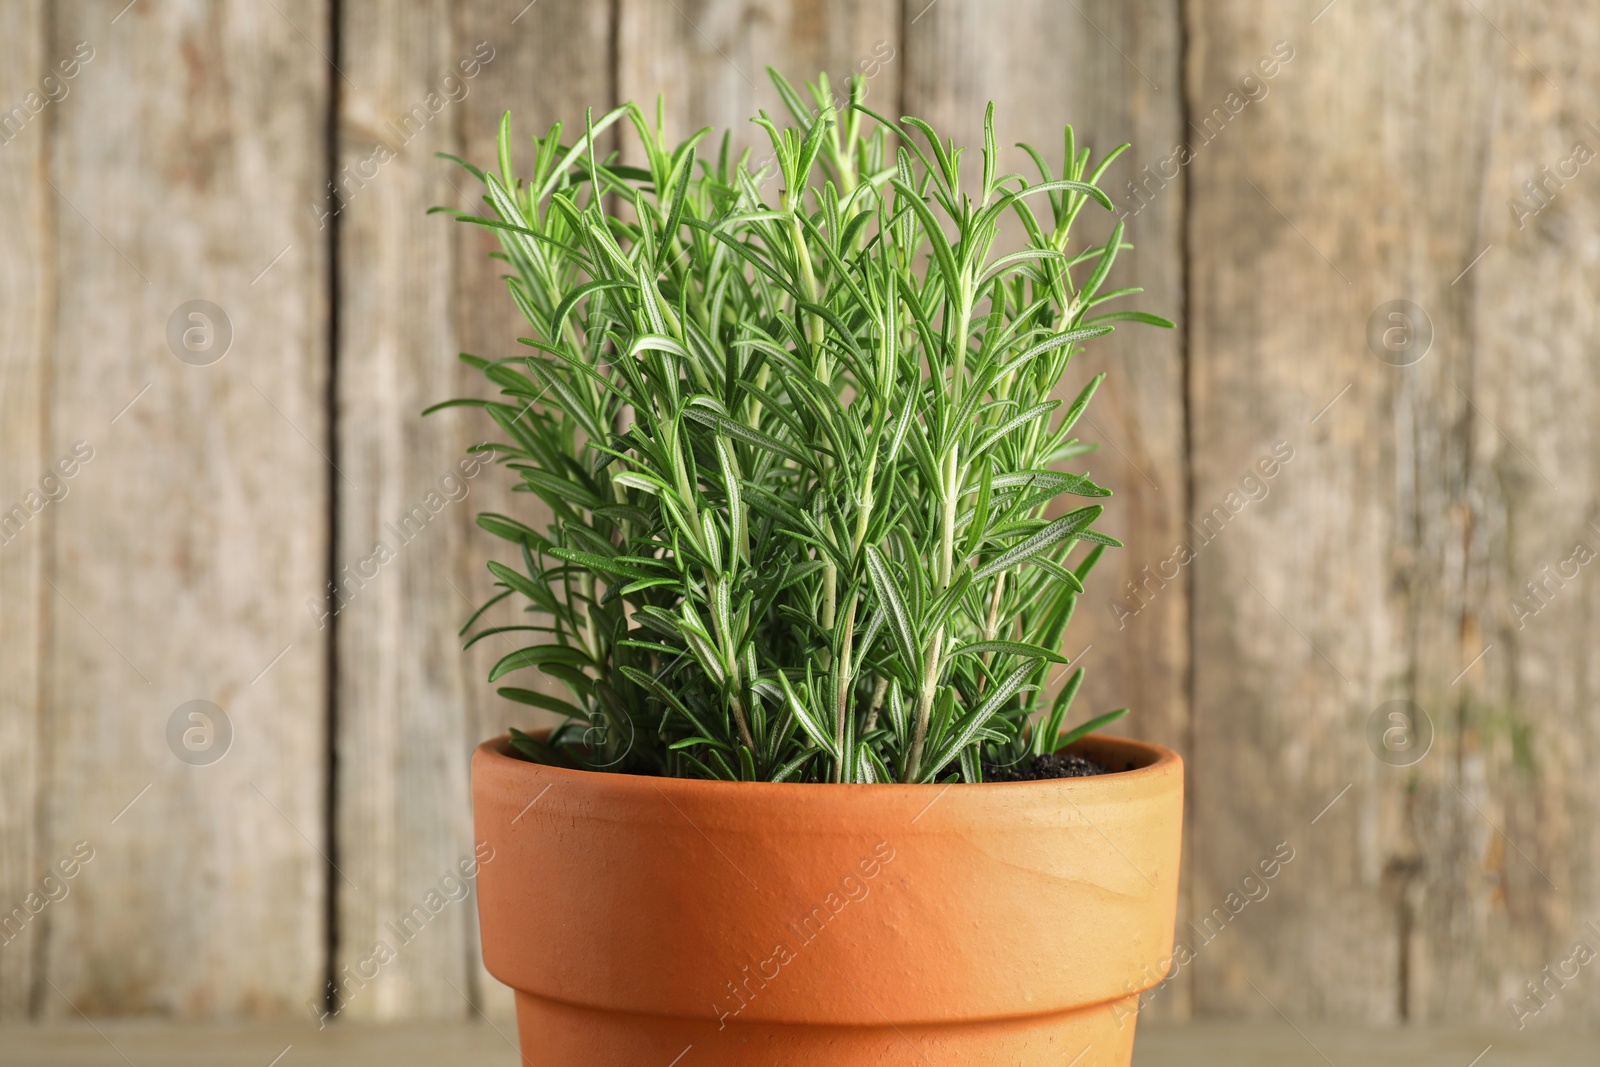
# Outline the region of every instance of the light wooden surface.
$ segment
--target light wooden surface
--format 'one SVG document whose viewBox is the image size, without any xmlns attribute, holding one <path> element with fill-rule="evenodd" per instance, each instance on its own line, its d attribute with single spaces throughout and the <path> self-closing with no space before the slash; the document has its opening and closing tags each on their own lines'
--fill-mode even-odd
<svg viewBox="0 0 1600 1067">
<path fill-rule="evenodd" d="M 1319 18 L 1298 6 L 1227 1 L 1192 5 L 1189 66 L 1190 118 L 1199 123 L 1280 40 L 1294 51 L 1263 97 L 1226 123 L 1190 166 L 1192 517 L 1198 522 L 1279 439 L 1296 450 L 1263 499 L 1234 516 L 1193 565 L 1195 693 L 1189 892 L 1196 917 L 1219 905 L 1275 842 L 1288 842 L 1298 857 L 1271 888 L 1277 895 L 1202 950 L 1196 969 L 1196 1013 L 1288 1014 L 1372 1020 L 1511 1020 L 1510 999 L 1537 1009 L 1524 984 L 1568 960 L 1600 910 L 1595 779 L 1586 769 L 1598 753 L 1591 644 L 1600 587 L 1572 574 L 1540 595 L 1550 603 L 1520 628 L 1511 601 L 1540 605 L 1522 586 L 1572 556 L 1576 541 L 1595 547 L 1597 440 L 1583 417 L 1600 384 L 1594 360 L 1575 355 L 1592 329 L 1596 275 L 1572 241 L 1594 230 L 1598 186 L 1572 181 L 1525 230 L 1512 225 L 1508 200 L 1596 134 L 1581 125 L 1595 101 L 1594 26 L 1549 22 L 1538 5 L 1333 5 Z M 1367 720 L 1389 700 L 1414 700 L 1434 726 L 1433 749 L 1411 767 L 1375 759 Z M 1396 298 L 1417 302 L 1431 321 L 1432 346 L 1386 364 L 1369 349 L 1368 317 Z M 1600 985 L 1572 983 L 1540 1016 L 1595 1018 Z"/>
<path fill-rule="evenodd" d="M 190 1015 L 290 1012 L 315 991 L 323 950 L 324 654 L 301 602 L 326 579 L 325 377 L 327 257 L 304 201 L 325 170 L 318 131 L 328 109 L 326 65 L 303 35 L 323 36 L 322 5 L 304 2 L 139 5 L 118 19 L 115 5 L 50 5 L 48 20 L 23 20 L 44 34 L 24 82 L 38 83 L 82 42 L 93 56 L 6 153 L 42 144 L 39 196 L 49 239 L 38 265 L 53 320 L 38 360 L 46 379 L 42 440 L 29 465 L 44 468 L 83 441 L 94 455 L 23 535 L 41 550 L 44 610 L 36 792 L 15 815 L 37 826 L 27 886 L 61 898 L 42 909 L 5 957 L 32 954 L 37 966 L 28 994 L 37 1015 L 145 1011 Z M 194 699 L 214 702 L 231 723 L 232 743 L 219 763 L 184 762 L 168 744 L 169 716 Z M 182 361 L 169 345 L 169 321 L 185 303 L 199 298 L 221 307 L 210 322 L 179 316 L 179 332 L 196 329 Z M 183 722 L 201 748 L 225 744 L 221 718 Z M 55 872 L 80 840 L 94 856 L 69 880 Z M 11 501 L 23 488 L 8 482 L 0 497 Z M 7 895 L 7 912 L 27 898 Z"/>
<path fill-rule="evenodd" d="M 455 629 L 488 587 L 474 512 L 512 507 L 502 478 L 481 474 L 403 547 L 388 526 L 421 505 L 486 426 L 465 410 L 419 419 L 424 404 L 479 388 L 453 355 L 512 356 L 519 327 L 482 232 L 421 213 L 432 204 L 472 207 L 478 194 L 435 150 L 489 161 L 501 110 L 512 109 L 523 163 L 531 131 L 665 91 L 674 133 L 717 122 L 751 145 L 750 108 L 778 106 L 763 73 L 872 70 L 869 104 L 927 115 L 970 143 L 985 100 L 996 100 L 1002 141 L 1033 140 L 1052 157 L 1065 120 L 1096 153 L 1135 141 L 1106 181 L 1137 247 L 1117 267 L 1179 331 L 1128 330 L 1090 349 L 1083 369 L 1110 372 L 1085 431 L 1105 443 L 1090 466 L 1115 492 L 1106 527 L 1130 544 L 1097 574 L 1065 652 L 1087 652 L 1086 706 L 1133 706 L 1129 729 L 1182 750 L 1191 781 L 1180 938 L 1198 951 L 1148 1003 L 1149 1019 L 1254 1016 L 1265 1030 L 1149 1031 L 1141 1057 L 1171 1041 L 1277 1040 L 1281 1019 L 1512 1023 L 1507 1002 L 1600 935 L 1600 731 L 1594 646 L 1600 588 L 1576 547 L 1600 554 L 1600 366 L 1594 359 L 1600 181 L 1573 146 L 1600 152 L 1600 25 L 1559 3 L 1206 0 L 611 0 L 276 0 L 275 4 L 0 0 L 0 119 L 84 40 L 95 56 L 0 148 L 0 514 L 83 439 L 95 456 L 0 552 L 0 916 L 21 905 L 80 839 L 96 858 L 0 952 L 0 1017 L 304 1015 L 331 971 L 359 964 L 471 847 L 466 767 L 473 742 L 524 718 L 481 681 L 499 648 L 459 653 Z M 451 902 L 346 1009 L 349 1020 L 510 1017 L 510 997 L 480 969 L 472 901 Z M 236 734 L 221 763 L 190 767 L 167 749 L 168 715 L 196 697 L 222 705 Z M 1395 698 L 1418 702 L 1435 728 L 1432 751 L 1413 767 L 1383 764 L 1365 734 L 1373 710 Z M 167 349 L 167 318 L 197 297 L 223 306 L 235 336 L 220 363 L 190 367 Z M 1389 366 L 1368 348 L 1373 309 L 1404 297 L 1427 310 L 1433 344 L 1414 366 Z M 383 540 L 395 551 L 328 626 L 309 607 Z M 1600 1018 L 1600 982 L 1578 978 L 1538 1014 L 1541 1026 Z M 1254 501 L 1240 484 L 1280 441 L 1295 451 Z M 1271 882 L 1244 882 L 1283 843 L 1295 856 Z M 1432 1038 L 1387 1033 L 1376 1058 Z M 428 118 L 410 138 L 393 127 L 421 104 Z M 330 177 L 343 185 L 344 210 L 327 219 Z M 1192 163 L 1169 165 L 1180 140 L 1197 149 Z M 1278 41 L 1294 52 L 1263 76 Z"/>
<path fill-rule="evenodd" d="M 1429 230 L 1443 229 L 1448 214 L 1474 239 L 1458 244 L 1462 266 L 1481 253 L 1483 258 L 1453 286 L 1448 255 L 1435 287 L 1446 314 L 1459 315 L 1460 333 L 1445 340 L 1470 354 L 1454 362 L 1470 404 L 1449 384 L 1434 391 L 1460 405 L 1453 446 L 1461 454 L 1460 490 L 1436 494 L 1432 509 L 1451 526 L 1436 538 L 1440 554 L 1462 568 L 1445 611 L 1430 619 L 1438 651 L 1426 668 L 1439 716 L 1459 716 L 1465 726 L 1448 759 L 1429 764 L 1429 788 L 1419 793 L 1408 837 L 1424 875 L 1416 880 L 1413 1016 L 1424 1020 L 1503 1011 L 1508 990 L 1550 969 L 1565 973 L 1577 940 L 1600 948 L 1600 778 L 1593 770 L 1600 748 L 1600 665 L 1592 654 L 1600 594 L 1591 565 L 1600 549 L 1600 442 L 1593 420 L 1575 415 L 1600 406 L 1600 365 L 1595 362 L 1597 251 L 1585 240 L 1600 224 L 1600 187 L 1583 179 L 1560 180 L 1580 141 L 1591 154 L 1600 147 L 1600 22 L 1562 19 L 1538 6 L 1496 5 L 1492 28 L 1476 17 L 1462 45 L 1483 50 L 1488 84 L 1462 81 L 1461 99 L 1483 101 L 1484 129 L 1431 139 L 1423 173 L 1450 174 L 1462 154 L 1483 153 L 1480 165 L 1447 184 L 1466 186 L 1459 216 L 1446 203 L 1428 203 Z M 1566 1019 L 1600 1019 L 1600 983 L 1573 984 L 1561 992 Z M 1525 192 L 1526 182 L 1544 180 L 1544 166 L 1562 182 L 1545 186 L 1546 207 Z M 1438 79 L 1417 75 L 1417 98 L 1438 99 Z M 1452 700 L 1447 680 L 1487 648 L 1482 660 L 1466 674 Z"/>
<path fill-rule="evenodd" d="M 441 1064 L 472 1064 L 476 1067 L 514 1067 L 520 1062 L 514 1025 L 479 1024 L 396 1025 L 342 1024 L 320 1031 L 310 1027 L 277 1026 L 180 1028 L 132 1023 L 0 1029 L 0 1067 L 98 1067 L 103 1064 L 163 1064 L 172 1067 L 265 1067 L 269 1064 L 300 1067 L 431 1067 Z M 1135 1050 L 1134 1067 L 1237 1067 L 1242 1064 L 1281 1067 L 1464 1067 L 1477 1063 L 1499 1067 L 1589 1067 L 1593 1062 L 1596 1033 L 1550 1032 L 1515 1034 L 1291 1026 L 1276 1018 L 1273 1022 L 1140 1025 Z"/>
<path fill-rule="evenodd" d="M 43 655 L 44 540 L 27 527 L 40 521 L 24 496 L 30 490 L 45 511 L 39 483 L 47 468 L 44 428 L 47 369 L 37 354 L 45 349 L 51 328 L 48 261 L 55 195 L 42 179 L 45 143 L 38 130 L 24 128 L 0 154 L 0 304 L 6 311 L 0 318 L 0 495 L 0 615 L 0 732 L 0 900 L 21 901 L 34 887 L 38 862 L 38 802 L 44 729 L 40 684 Z M 44 0 L 9 5 L 5 14 L 11 29 L 0 37 L 0 99 L 18 99 L 33 88 L 32 75 L 45 65 Z M 0 954 L 0 1018 L 26 1015 L 33 986 L 35 933 L 6 931 L 13 939 Z M 14 507 L 23 507 L 23 526 L 12 517 Z"/>
<path fill-rule="evenodd" d="M 617 73 L 619 98 L 639 100 L 652 114 L 655 97 L 665 94 L 671 137 L 682 137 L 707 124 L 717 128 L 716 137 L 702 144 L 702 154 L 715 153 L 723 129 L 732 131 L 735 148 L 752 147 L 754 163 L 771 155 L 766 133 L 747 121 L 763 108 L 777 121 L 789 118 L 765 70 L 774 65 L 796 83 L 825 70 L 837 89 L 852 71 L 869 73 L 869 106 L 898 101 L 904 65 L 896 54 L 900 35 L 900 4 L 892 0 L 708 0 L 684 7 L 648 0 L 619 0 Z"/>
<path fill-rule="evenodd" d="M 1356 218 L 1389 171 L 1359 164 L 1374 147 L 1369 126 L 1384 117 L 1385 84 L 1406 61 L 1369 52 L 1403 13 L 1333 9 L 1313 26 L 1297 7 L 1248 2 L 1198 4 L 1192 14 L 1189 73 L 1196 158 L 1188 169 L 1193 263 L 1190 294 L 1193 588 L 1197 606 L 1194 630 L 1196 722 L 1192 758 L 1201 769 L 1192 781 L 1190 894 L 1195 916 L 1217 920 L 1179 934 L 1196 950 L 1196 1010 L 1269 1014 L 1273 1004 L 1290 1013 L 1390 1021 L 1398 1015 L 1400 920 L 1384 871 L 1395 845 L 1405 772 L 1392 772 L 1369 752 L 1363 731 L 1368 712 L 1389 697 L 1408 695 L 1412 634 L 1394 614 L 1392 566 L 1409 517 L 1395 514 L 1395 437 L 1420 428 L 1394 422 L 1393 392 L 1412 378 L 1379 362 L 1364 345 L 1366 313 L 1398 283 L 1384 280 L 1383 216 Z M 1281 63 L 1267 95 L 1230 117 L 1227 100 L 1263 56 Z M 1231 919 L 1224 901 L 1253 875 L 1271 895 Z M 1292 859 L 1275 880 L 1261 880 L 1257 865 L 1283 844 Z M 1400 140 L 1421 132 L 1428 118 L 1415 112 L 1398 117 Z M 1240 487 L 1252 476 L 1269 491 L 1257 501 Z M 1445 353 L 1436 352 L 1416 370 L 1432 378 Z M 1398 229 L 1412 200 L 1387 206 Z M 1255 466 L 1264 459 L 1283 461 L 1270 480 Z M 1451 232 L 1448 264 L 1468 236 Z M 1206 775 L 1209 765 L 1231 766 L 1234 774 Z M 1322 981 L 1304 981 L 1310 960 Z"/>
<path fill-rule="evenodd" d="M 338 391 L 340 406 L 337 495 L 344 604 L 331 622 L 338 654 L 336 785 L 340 876 L 331 885 L 337 901 L 339 1012 L 353 1019 L 396 1018 L 427 1010 L 465 1012 L 475 992 L 472 910 L 452 901 L 436 913 L 426 906 L 407 928 L 404 944 L 395 929 L 470 849 L 469 790 L 463 756 L 471 746 L 469 667 L 437 620 L 462 615 L 452 586 L 469 528 L 472 484 L 455 468 L 464 446 L 448 420 L 419 418 L 422 409 L 453 391 L 456 344 L 452 322 L 455 234 L 446 220 L 425 215 L 430 205 L 456 205 L 452 170 L 433 153 L 456 150 L 463 106 L 484 96 L 484 79 L 502 60 L 491 44 L 488 63 L 452 32 L 450 3 L 362 2 L 342 4 L 338 147 L 343 172 L 355 176 L 336 222 L 339 253 Z M 348 982 L 346 973 L 375 973 L 374 953 L 379 942 L 397 950 L 380 983 Z M 470 490 L 464 502 L 445 493 L 452 484 Z"/>
</svg>

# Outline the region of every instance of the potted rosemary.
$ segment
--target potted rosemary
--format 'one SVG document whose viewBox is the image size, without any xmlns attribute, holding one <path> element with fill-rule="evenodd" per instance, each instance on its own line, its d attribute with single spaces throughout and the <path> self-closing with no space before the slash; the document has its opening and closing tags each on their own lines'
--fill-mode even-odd
<svg viewBox="0 0 1600 1067">
<path fill-rule="evenodd" d="M 520 620 L 471 633 L 527 635 L 491 672 L 505 698 L 559 715 L 560 725 L 489 741 L 473 757 L 475 825 L 500 858 L 479 876 L 485 965 L 516 991 L 524 1054 L 537 1064 L 670 1063 L 692 1046 L 695 1064 L 995 1062 L 1127 1063 L 1137 999 L 1171 964 L 1183 774 L 1177 755 L 1154 745 L 1090 734 L 1121 711 L 1066 728 L 1083 672 L 1062 658 L 1063 633 L 1094 563 L 1117 542 L 1094 528 L 1109 490 L 1062 466 L 1093 449 L 1073 432 L 1101 377 L 1057 399 L 1079 347 L 1124 321 L 1171 325 L 1145 312 L 1108 310 L 1107 274 L 1124 240 L 1120 223 L 1099 244 L 1071 239 L 1079 214 L 1112 206 L 1096 183 L 1117 152 L 1092 166 L 1068 126 L 1059 174 L 1031 147 L 1037 178 L 1000 174 L 990 106 L 977 184 L 962 184 L 962 152 L 914 117 L 897 123 L 865 108 L 860 80 L 837 109 L 825 78 L 810 88 L 815 108 L 773 73 L 793 122 L 756 118 L 772 142 L 770 168 L 709 145 L 707 129 L 676 145 L 632 103 L 564 138 L 560 124 L 536 139 L 532 172 L 513 174 L 508 115 L 496 170 L 464 165 L 486 188 L 484 215 L 459 217 L 498 233 L 511 296 L 530 324 L 526 357 L 489 361 L 464 354 L 501 396 L 446 402 L 486 410 L 501 438 L 484 446 L 549 516 L 481 514 L 478 525 L 514 546 L 513 562 L 489 564 L 500 590 L 463 631 L 507 600 Z M 596 147 L 614 126 L 636 139 L 635 166 Z M 996 249 L 1004 225 L 1021 247 Z"/>
</svg>

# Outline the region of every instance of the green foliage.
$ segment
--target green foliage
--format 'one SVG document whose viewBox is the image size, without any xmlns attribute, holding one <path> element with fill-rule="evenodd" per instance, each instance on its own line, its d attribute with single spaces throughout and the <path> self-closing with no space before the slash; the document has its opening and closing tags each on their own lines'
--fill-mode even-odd
<svg viewBox="0 0 1600 1067">
<path fill-rule="evenodd" d="M 990 105 L 978 189 L 962 187 L 960 151 L 914 117 L 897 124 L 864 108 L 859 81 L 839 113 L 825 79 L 812 88 L 814 111 L 774 72 L 793 124 L 756 118 L 772 141 L 775 176 L 731 156 L 728 138 L 702 156 L 709 129 L 675 145 L 632 103 L 594 120 L 569 144 L 559 124 L 538 139 L 532 173 L 513 175 L 507 115 L 496 172 L 461 163 L 486 186 L 484 217 L 458 216 L 499 235 L 511 296 L 531 326 L 528 356 L 491 362 L 463 354 L 501 392 L 501 399 L 447 401 L 483 408 L 502 432 L 494 454 L 552 514 L 542 530 L 503 515 L 480 515 L 481 527 L 518 547 L 521 567 L 492 564 L 500 594 L 524 605 L 548 640 L 503 657 L 490 680 L 534 668 L 566 687 L 564 700 L 506 687 L 503 696 L 566 716 L 544 743 L 515 732 L 518 749 L 535 760 L 662 775 L 774 781 L 937 782 L 1055 748 L 1082 669 L 1048 708 L 1043 697 L 1084 579 L 1112 539 L 1093 530 L 1098 502 L 1046 517 L 1057 497 L 1105 498 L 1109 491 L 1056 465 L 1091 450 L 1072 431 L 1101 378 L 1093 378 L 1064 413 L 1052 396 L 1080 345 L 1128 319 L 1171 325 L 1153 316 L 1103 312 L 1102 282 L 1123 243 L 1120 223 L 1103 244 L 1077 247 L 1068 232 L 1084 207 L 1111 208 L 1096 182 L 1116 152 L 1093 168 L 1068 127 L 1059 179 L 1031 148 L 1040 176 L 999 175 Z M 632 128 L 638 167 L 595 148 L 610 127 Z M 1021 227 L 1024 248 L 992 256 L 1003 220 Z"/>
</svg>

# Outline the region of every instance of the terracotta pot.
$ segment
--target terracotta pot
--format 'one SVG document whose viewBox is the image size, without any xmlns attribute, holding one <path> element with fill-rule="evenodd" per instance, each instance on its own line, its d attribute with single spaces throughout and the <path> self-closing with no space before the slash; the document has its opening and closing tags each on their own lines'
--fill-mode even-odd
<svg viewBox="0 0 1600 1067">
<path fill-rule="evenodd" d="M 524 1061 L 540 1067 L 766 1065 L 1128 1065 L 1139 993 L 1161 981 L 1171 961 L 1180 855 L 1183 763 L 1170 749 L 1128 740 L 1090 736 L 1072 747 L 1122 773 L 1060 781 L 941 786 L 730 783 L 639 777 L 544 767 L 513 758 L 505 737 L 480 746 L 472 760 L 476 832 L 495 852 L 477 876 L 485 965 L 515 991 Z"/>
</svg>

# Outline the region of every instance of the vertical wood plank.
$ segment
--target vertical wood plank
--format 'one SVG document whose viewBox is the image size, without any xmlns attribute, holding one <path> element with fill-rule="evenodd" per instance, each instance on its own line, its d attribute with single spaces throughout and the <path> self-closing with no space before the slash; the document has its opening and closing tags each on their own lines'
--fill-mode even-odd
<svg viewBox="0 0 1600 1067">
<path fill-rule="evenodd" d="M 459 616 L 448 581 L 463 540 L 465 508 L 444 491 L 460 450 L 440 422 L 419 417 L 424 407 L 451 394 L 455 345 L 450 317 L 454 278 L 448 222 L 424 214 L 429 206 L 454 202 L 445 164 L 431 157 L 436 150 L 455 151 L 461 107 L 443 89 L 447 76 L 466 84 L 456 62 L 475 58 L 453 32 L 449 3 L 360 2 L 341 5 L 343 70 L 338 119 L 339 351 L 338 379 L 340 482 L 336 597 L 338 826 L 342 868 L 350 881 L 338 884 L 337 1010 L 342 1019 L 375 1019 L 417 1015 L 460 1016 L 468 1011 L 467 905 L 444 896 L 437 885 L 469 847 L 465 676 L 451 620 Z M 379 965 L 380 945 L 395 957 Z"/>
<path fill-rule="evenodd" d="M 1494 31 L 1470 9 L 1333 6 L 1190 2 L 1188 103 L 1198 156 L 1191 166 L 1191 404 L 1195 524 L 1219 516 L 1195 567 L 1195 764 L 1191 870 L 1196 916 L 1214 920 L 1195 932 L 1197 1012 L 1389 1022 L 1407 1016 L 1418 869 L 1450 881 L 1467 877 L 1461 853 L 1420 855 L 1443 841 L 1419 820 L 1450 777 L 1458 745 L 1449 687 L 1463 660 L 1467 548 L 1473 535 L 1466 455 L 1472 335 L 1469 297 L 1450 283 L 1478 249 L 1484 129 L 1470 117 L 1492 111 L 1492 84 L 1478 62 Z M 1440 732 L 1421 763 L 1383 746 L 1390 700 L 1419 702 Z M 1280 842 L 1295 850 L 1264 900 L 1232 914 L 1246 875 Z M 1243 494 L 1242 475 L 1280 446 L 1293 451 L 1260 501 Z M 1423 306 L 1431 322 L 1431 347 L 1415 314 L 1410 347 L 1385 308 L 1402 298 Z M 1244 76 L 1260 82 L 1277 60 L 1269 94 L 1256 99 Z"/>
<path fill-rule="evenodd" d="M 0 1020 L 18 1018 L 29 1011 L 39 927 L 35 920 L 41 871 L 36 834 L 42 723 L 39 704 L 42 645 L 42 578 L 48 518 L 35 516 L 48 508 L 39 482 L 47 472 L 44 435 L 46 365 L 41 356 L 47 345 L 51 272 L 49 189 L 44 180 L 47 127 L 34 113 L 53 105 L 41 82 L 49 67 L 43 4 L 31 0 L 8 0 L 0 6 L 0 18 L 8 27 L 0 45 L 0 107 L 20 109 L 0 113 L 0 304 L 7 313 L 0 317 L 0 607 L 0 814 Z M 66 83 L 57 75 L 52 88 Z"/>
<path fill-rule="evenodd" d="M 1477 38 L 1475 77 L 1484 81 L 1480 195 L 1456 224 L 1473 238 L 1442 266 L 1453 276 L 1481 252 L 1483 257 L 1450 286 L 1468 356 L 1454 387 L 1473 398 L 1461 415 L 1467 473 L 1449 558 L 1463 573 L 1469 601 L 1464 612 L 1423 623 L 1427 707 L 1456 738 L 1417 793 L 1414 820 L 1420 860 L 1415 886 L 1414 958 L 1408 997 L 1414 1019 L 1443 1022 L 1478 1018 L 1536 1028 L 1593 1019 L 1600 1010 L 1600 990 L 1573 975 L 1575 944 L 1600 947 L 1600 871 L 1600 782 L 1593 770 L 1600 753 L 1599 678 L 1592 651 L 1600 599 L 1594 564 L 1600 549 L 1600 443 L 1588 414 L 1600 406 L 1600 377 L 1593 356 L 1598 288 L 1593 237 L 1600 220 L 1600 127 L 1600 34 L 1590 22 L 1570 20 L 1559 4 L 1486 3 L 1463 16 Z"/>
<path fill-rule="evenodd" d="M 326 255 L 306 202 L 322 182 L 327 87 L 326 4 L 306 0 L 269 4 L 55 6 L 46 62 L 93 51 L 65 100 L 50 106 L 52 203 L 58 271 L 46 460 L 88 448 L 65 499 L 50 505 L 44 809 L 40 862 L 72 857 L 75 841 L 94 851 L 70 882 L 70 893 L 45 911 L 41 1011 L 49 1017 L 144 1012 L 183 1016 L 287 1014 L 316 992 L 323 966 L 325 652 L 302 602 L 324 582 L 327 461 L 319 452 L 325 431 Z M 218 705 L 206 721 L 173 714 L 193 699 Z M 221 310 L 184 308 L 199 299 Z"/>
<path fill-rule="evenodd" d="M 619 0 L 618 73 L 621 100 L 635 100 L 651 115 L 657 95 L 665 96 L 670 138 L 680 138 L 707 124 L 717 128 L 713 151 L 724 129 L 732 132 L 734 148 L 753 147 L 758 162 L 771 150 L 765 134 L 748 120 L 763 108 L 778 121 L 788 116 L 765 70 L 773 65 L 800 89 L 823 70 L 841 93 L 847 77 L 857 71 L 869 74 L 867 106 L 895 108 L 902 74 L 898 53 L 900 4 L 887 0 L 852 3 L 842 0 L 688 0 L 675 4 L 652 0 Z"/>
<path fill-rule="evenodd" d="M 1181 321 L 1183 310 L 1183 176 L 1176 169 L 1136 195 L 1133 183 L 1159 167 L 1182 137 L 1179 10 L 1175 0 L 1059 5 L 1041 0 L 1008 0 L 998 3 L 946 0 L 933 6 L 912 2 L 904 51 L 905 109 L 968 146 L 981 144 L 983 108 L 994 99 L 998 141 L 1032 143 L 1059 173 L 1063 126 L 1072 122 L 1079 148 L 1092 148 L 1096 160 L 1126 140 L 1133 144 L 1102 180 L 1117 209 L 1105 218 L 1085 213 L 1080 248 L 1105 239 L 1119 217 L 1134 248 L 1120 257 L 1107 288 L 1140 285 L 1147 291 L 1125 303 Z M 1188 752 L 1188 570 L 1170 560 L 1176 546 L 1187 540 L 1183 334 L 1126 324 L 1089 347 L 1068 384 L 1068 400 L 1089 376 L 1103 370 L 1108 376 L 1084 422 L 1084 437 L 1102 444 L 1086 465 L 1097 480 L 1113 489 L 1104 527 L 1129 546 L 1104 557 L 1081 600 L 1064 653 L 1082 659 L 1087 676 L 1076 706 L 1082 716 L 1124 706 L 1134 709 L 1124 723 L 1131 732 Z M 1180 970 L 1171 983 L 1146 999 L 1152 1017 L 1181 1018 L 1189 1013 L 1188 979 Z M 1009 148 L 1001 170 L 1038 174 L 1025 153 Z"/>
<path fill-rule="evenodd" d="M 432 154 L 443 150 L 492 167 L 500 112 L 511 108 L 520 141 L 559 117 L 581 125 L 584 106 L 609 106 L 611 20 L 608 5 L 505 3 L 475 5 L 358 3 L 343 6 L 346 84 L 340 108 L 340 160 L 351 189 L 340 212 L 340 463 L 355 485 L 341 485 L 339 564 L 351 574 L 338 615 L 339 828 L 343 866 L 356 887 L 341 884 L 336 979 L 341 1016 L 375 1019 L 509 1014 L 509 999 L 478 965 L 475 901 L 454 887 L 459 862 L 472 856 L 468 762 L 475 743 L 522 720 L 483 679 L 498 650 L 491 642 L 463 657 L 456 630 L 489 589 L 482 563 L 494 547 L 472 522 L 478 511 L 512 509 L 500 470 L 460 466 L 467 447 L 491 434 L 474 411 L 449 411 L 422 419 L 424 407 L 449 397 L 482 393 L 485 387 L 454 358 L 462 348 L 489 357 L 514 354 L 522 332 L 484 233 L 423 212 L 438 204 L 477 211 L 480 192 L 470 177 Z M 379 944 L 395 954 L 391 962 L 373 965 Z"/>
<path fill-rule="evenodd" d="M 1394 1018 L 1398 924 L 1375 879 L 1379 843 L 1362 839 L 1378 800 L 1380 770 L 1362 744 L 1360 710 L 1405 666 L 1384 572 L 1396 536 L 1383 488 L 1384 442 L 1363 417 L 1391 404 L 1392 387 L 1362 343 L 1360 327 L 1370 303 L 1366 271 L 1376 265 L 1359 229 L 1313 207 L 1337 192 L 1323 165 L 1340 156 L 1340 141 L 1378 118 L 1373 59 L 1357 63 L 1327 23 L 1318 27 L 1314 52 L 1303 17 L 1253 2 L 1192 4 L 1188 87 L 1191 114 L 1204 123 L 1214 107 L 1224 111 L 1194 133 L 1201 146 L 1191 169 L 1191 352 L 1194 518 L 1200 521 L 1280 439 L 1295 451 L 1269 499 L 1254 504 L 1210 535 L 1195 565 L 1195 761 L 1190 878 L 1198 917 L 1195 1004 L 1200 1012 Z M 1271 95 L 1231 117 L 1225 101 L 1242 75 L 1281 38 L 1295 50 Z M 1268 899 L 1230 919 L 1225 897 L 1279 841 L 1296 850 Z M 1326 100 L 1326 87 L 1349 78 L 1357 89 Z M 1351 392 L 1313 424 L 1321 408 L 1354 380 Z"/>
</svg>

